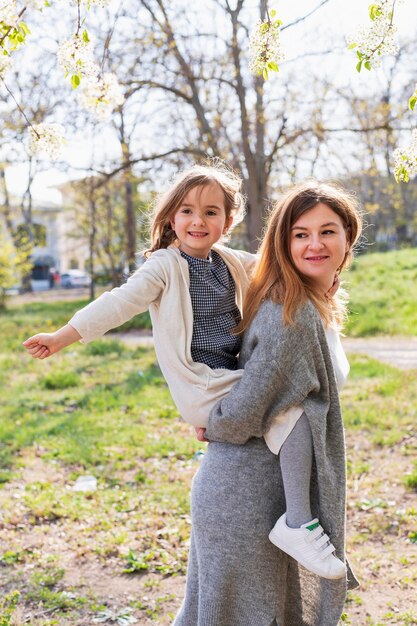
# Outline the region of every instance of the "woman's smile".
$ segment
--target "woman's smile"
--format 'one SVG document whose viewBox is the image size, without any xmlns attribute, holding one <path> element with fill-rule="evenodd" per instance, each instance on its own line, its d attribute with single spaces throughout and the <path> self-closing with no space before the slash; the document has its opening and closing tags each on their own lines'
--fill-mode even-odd
<svg viewBox="0 0 417 626">
<path fill-rule="evenodd" d="M 336 273 L 342 264 L 348 249 L 348 243 L 345 229 L 341 218 L 329 207 L 323 203 L 319 203 L 313 208 L 307 211 L 300 216 L 291 228 L 291 238 L 290 242 L 292 259 L 295 266 L 301 274 L 310 278 L 326 292 L 332 285 Z"/>
</svg>

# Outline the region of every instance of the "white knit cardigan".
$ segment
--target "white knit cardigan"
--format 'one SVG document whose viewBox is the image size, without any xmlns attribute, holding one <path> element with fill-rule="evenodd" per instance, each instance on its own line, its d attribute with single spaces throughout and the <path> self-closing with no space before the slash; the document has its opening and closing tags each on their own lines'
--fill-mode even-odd
<svg viewBox="0 0 417 626">
<path fill-rule="evenodd" d="M 155 349 L 160 367 L 169 387 L 173 399 L 182 417 L 193 426 L 205 426 L 210 410 L 218 400 L 224 396 L 242 375 L 242 370 L 212 369 L 202 363 L 194 362 L 191 357 L 191 343 L 193 328 L 193 313 L 189 291 L 189 271 L 187 261 L 181 257 L 177 246 L 173 245 L 168 248 L 156 251 L 122 286 L 105 293 L 75 314 L 68 323 L 81 334 L 81 343 L 88 343 L 139 314 L 149 309 L 152 324 Z M 250 273 L 255 263 L 255 255 L 218 245 L 213 248 L 220 254 L 230 271 L 236 287 L 236 303 L 241 313 L 244 296 L 248 286 Z"/>
</svg>

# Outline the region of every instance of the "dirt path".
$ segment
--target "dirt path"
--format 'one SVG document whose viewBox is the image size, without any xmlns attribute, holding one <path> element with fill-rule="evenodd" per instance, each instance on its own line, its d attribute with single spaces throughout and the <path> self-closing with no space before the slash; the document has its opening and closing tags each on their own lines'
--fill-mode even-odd
<svg viewBox="0 0 417 626">
<path fill-rule="evenodd" d="M 362 353 L 381 361 L 402 369 L 417 369 L 417 337 L 409 337 L 379 336 L 381 337 L 363 338 L 351 338 L 347 337 L 343 339 L 343 344 L 347 353 Z"/>
<path fill-rule="evenodd" d="M 347 337 L 343 339 L 343 344 L 347 353 L 361 353 L 402 369 L 417 369 L 417 337 L 378 336 L 380 337 L 362 338 Z M 33 302 L 50 302 L 58 300 L 77 300 L 84 297 L 88 297 L 89 289 L 55 289 L 47 291 L 26 294 L 10 298 L 10 303 L 15 305 Z M 131 346 L 146 345 L 153 345 L 152 337 L 149 331 L 134 330 L 127 333 L 108 334 L 109 337 L 118 338 Z M 103 291 L 105 287 L 97 287 L 97 296 Z"/>
<path fill-rule="evenodd" d="M 343 337 L 343 344 L 347 353 L 362 353 L 381 361 L 402 369 L 417 369 L 417 337 L 410 337 L 380 336 L 379 337 L 363 338 Z M 133 347 L 141 345 L 148 346 L 153 344 L 152 336 L 149 331 L 134 330 L 127 333 L 110 333 L 108 336 L 112 338 L 117 338 L 122 341 Z"/>
</svg>

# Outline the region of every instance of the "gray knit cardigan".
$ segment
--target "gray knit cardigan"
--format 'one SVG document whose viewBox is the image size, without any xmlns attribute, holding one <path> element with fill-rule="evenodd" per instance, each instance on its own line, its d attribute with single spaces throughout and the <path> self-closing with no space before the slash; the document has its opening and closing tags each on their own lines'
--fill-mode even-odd
<svg viewBox="0 0 417 626">
<path fill-rule="evenodd" d="M 274 618 L 279 626 L 336 626 L 343 608 L 347 588 L 354 588 L 358 584 L 348 564 L 348 580 L 324 580 L 310 573 L 267 541 L 267 535 L 277 516 L 285 512 L 285 500 L 277 457 L 268 450 L 262 438 L 275 415 L 295 405 L 302 405 L 311 427 L 314 450 L 314 463 L 311 488 L 312 514 L 318 517 L 331 538 L 339 558 L 345 559 L 345 492 L 346 488 L 344 432 L 336 383 L 324 329 L 318 312 L 310 302 L 299 308 L 294 325 L 283 325 L 281 305 L 266 300 L 261 306 L 244 338 L 241 354 L 241 365 L 245 367 L 243 376 L 227 396 L 216 404 L 209 417 L 207 436 L 210 442 L 201 467 L 193 481 L 192 498 L 192 538 L 185 601 L 175 621 L 175 626 L 269 626 Z"/>
</svg>

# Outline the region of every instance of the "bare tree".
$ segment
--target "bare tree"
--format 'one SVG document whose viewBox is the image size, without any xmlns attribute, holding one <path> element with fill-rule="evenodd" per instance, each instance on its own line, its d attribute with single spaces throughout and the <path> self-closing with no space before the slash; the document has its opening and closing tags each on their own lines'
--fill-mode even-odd
<svg viewBox="0 0 417 626">
<path fill-rule="evenodd" d="M 296 97 L 288 80 L 281 80 L 273 89 L 259 77 L 252 76 L 248 69 L 248 28 L 256 18 L 256 13 L 249 11 L 244 1 L 215 0 L 204 15 L 195 15 L 191 7 L 163 0 L 142 0 L 141 26 L 133 43 L 136 49 L 136 56 L 129 45 L 125 46 L 125 54 L 132 59 L 130 75 L 126 77 L 125 83 L 132 92 L 138 91 L 147 95 L 148 103 L 153 103 L 158 115 L 156 142 L 152 143 L 149 137 L 143 142 L 148 149 L 141 148 L 139 158 L 131 160 L 129 164 L 170 156 L 179 159 L 192 155 L 198 158 L 218 156 L 225 159 L 241 173 L 248 199 L 247 231 L 250 247 L 255 249 L 261 234 L 270 190 L 269 183 L 280 164 L 300 137 L 314 133 L 309 125 L 299 126 L 297 122 L 298 115 L 290 115 L 296 108 Z M 259 0 L 257 12 L 260 19 L 265 17 L 265 3 Z M 329 1 L 316 3 L 318 8 Z"/>
</svg>

